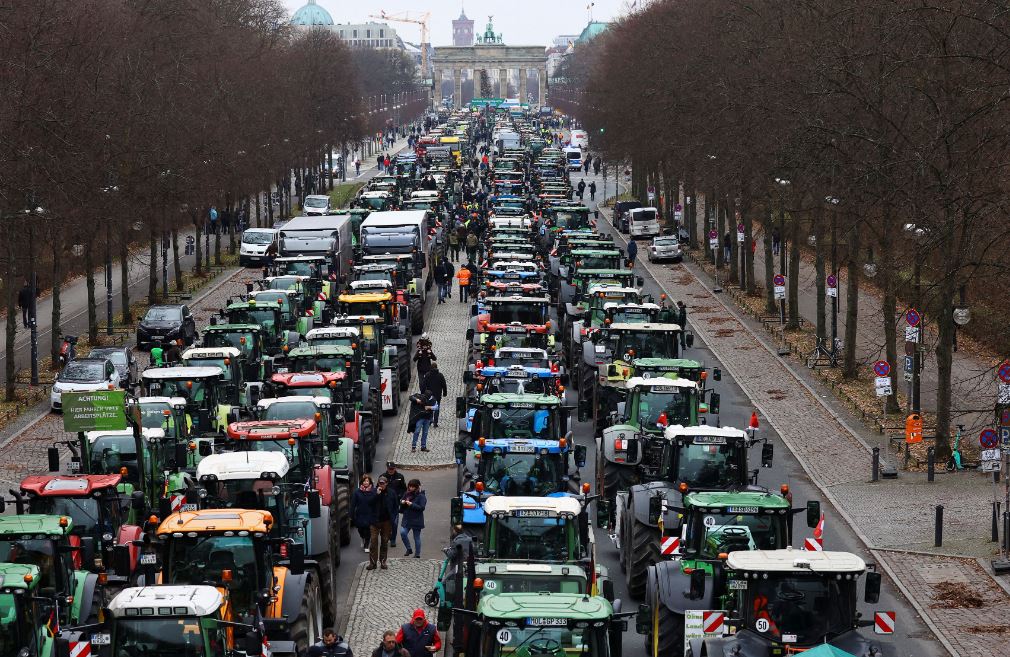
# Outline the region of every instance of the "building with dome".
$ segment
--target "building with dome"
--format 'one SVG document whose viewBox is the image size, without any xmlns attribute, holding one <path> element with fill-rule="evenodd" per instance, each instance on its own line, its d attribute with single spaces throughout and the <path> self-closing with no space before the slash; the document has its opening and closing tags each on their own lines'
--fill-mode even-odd
<svg viewBox="0 0 1010 657">
<path fill-rule="evenodd" d="M 316 0 L 308 0 L 307 4 L 297 10 L 291 18 L 291 24 L 298 27 L 329 27 L 334 25 L 334 21 L 328 11 L 322 7 L 316 4 Z"/>
<path fill-rule="evenodd" d="M 354 24 L 336 24 L 327 10 L 317 4 L 316 0 L 307 0 L 307 4 L 295 11 L 290 21 L 291 25 L 303 29 L 315 29 L 322 28 L 330 30 L 340 39 L 353 48 L 384 48 L 406 50 L 403 42 L 397 35 L 396 30 L 385 23 L 373 22 Z"/>
</svg>

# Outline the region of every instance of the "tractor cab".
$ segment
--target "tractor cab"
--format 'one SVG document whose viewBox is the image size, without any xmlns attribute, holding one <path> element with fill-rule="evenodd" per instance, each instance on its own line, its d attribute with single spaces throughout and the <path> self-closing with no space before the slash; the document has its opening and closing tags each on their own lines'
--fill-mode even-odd
<svg viewBox="0 0 1010 657">
<path fill-rule="evenodd" d="M 273 306 L 279 307 L 280 312 L 281 328 L 288 330 L 297 330 L 298 321 L 300 317 L 299 306 L 300 301 L 298 290 L 284 290 L 266 289 L 257 291 L 250 291 L 246 296 L 246 304 L 255 303 L 255 309 L 266 308 Z M 269 318 L 271 313 L 256 313 L 251 316 L 251 324 L 258 324 L 264 317 Z M 253 307 L 247 305 L 246 308 L 251 310 Z"/>
<path fill-rule="evenodd" d="M 481 554 L 490 560 L 501 561 L 572 563 L 590 559 L 593 549 L 586 514 L 581 500 L 571 496 L 549 497 L 506 496 L 494 495 L 484 499 L 484 511 L 487 517 Z"/>
<path fill-rule="evenodd" d="M 410 336 L 410 313 L 408 308 L 402 304 L 396 302 L 390 289 L 385 287 L 380 291 L 356 291 L 350 294 L 345 293 L 338 296 L 337 301 L 338 310 L 340 314 L 350 316 L 373 316 L 382 318 L 382 323 L 390 339 L 403 339 Z"/>
<path fill-rule="evenodd" d="M 237 416 L 238 410 L 227 402 L 227 397 L 224 393 L 224 374 L 220 367 L 174 367 L 146 369 L 142 376 L 142 386 L 146 395 L 180 398 L 185 399 L 186 411 L 194 435 L 223 434 L 229 421 Z"/>
<path fill-rule="evenodd" d="M 235 407 L 249 408 L 259 396 L 260 383 L 261 379 L 257 378 L 255 383 L 246 383 L 246 372 L 243 367 L 242 355 L 239 349 L 232 347 L 205 347 L 201 348 L 191 348 L 183 353 L 183 365 L 187 367 L 219 367 L 222 373 L 221 388 L 221 396 L 222 400 Z"/>
<path fill-rule="evenodd" d="M 210 324 L 202 330 L 202 347 L 209 349 L 238 349 L 238 359 L 243 370 L 244 379 L 252 381 L 262 381 L 260 374 L 274 367 L 267 348 L 268 336 L 264 328 L 257 324 Z"/>
<path fill-rule="evenodd" d="M 190 428 L 187 423 L 186 406 L 186 401 L 183 397 L 151 396 L 138 398 L 137 403 L 140 416 L 142 429 L 160 429 L 170 442 L 179 442 L 186 441 L 190 432 Z"/>
<path fill-rule="evenodd" d="M 464 374 L 464 382 L 475 382 L 473 392 L 478 397 L 485 394 L 504 393 L 523 395 L 550 395 L 563 396 L 564 388 L 561 382 L 561 375 L 556 362 L 544 367 L 535 367 L 519 364 L 504 366 L 489 363 L 497 363 L 496 359 L 491 359 L 488 364 L 474 369 L 473 376 L 468 372 Z"/>
</svg>

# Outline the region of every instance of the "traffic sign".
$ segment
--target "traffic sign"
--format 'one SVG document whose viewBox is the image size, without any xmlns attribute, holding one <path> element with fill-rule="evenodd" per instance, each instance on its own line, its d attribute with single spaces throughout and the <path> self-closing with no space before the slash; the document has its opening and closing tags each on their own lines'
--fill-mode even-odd
<svg viewBox="0 0 1010 657">
<path fill-rule="evenodd" d="M 873 370 L 875 374 L 879 377 L 886 377 L 889 375 L 891 367 L 887 361 L 879 360 L 873 364 Z"/>
<path fill-rule="evenodd" d="M 1010 384 L 1000 383 L 997 388 L 997 404 L 1010 404 Z"/>
<path fill-rule="evenodd" d="M 985 472 L 1001 472 L 1001 461 L 996 460 L 994 461 L 982 461 L 980 471 Z"/>
<path fill-rule="evenodd" d="M 980 458 L 982 461 L 997 460 L 1001 459 L 1001 450 L 997 448 L 992 449 L 985 449 L 981 450 L 980 454 Z"/>
<path fill-rule="evenodd" d="M 1000 365 L 997 371 L 997 376 L 1003 383 L 1010 384 L 1010 360 L 1004 360 Z"/>
<path fill-rule="evenodd" d="M 833 274 L 829 274 L 826 281 L 829 288 L 837 288 L 837 277 Z"/>
<path fill-rule="evenodd" d="M 786 281 L 784 276 L 781 274 L 775 274 L 773 278 L 773 284 L 776 286 L 784 286 Z"/>
<path fill-rule="evenodd" d="M 1010 409 L 1006 408 L 1000 410 L 1000 416 L 999 425 L 1010 425 Z"/>
<path fill-rule="evenodd" d="M 875 379 L 875 389 L 877 397 L 890 396 L 892 393 L 890 378 L 887 376 L 882 376 Z"/>
<path fill-rule="evenodd" d="M 983 429 L 979 436 L 979 442 L 982 448 L 987 449 L 992 449 L 998 447 L 999 443 L 999 439 L 995 431 L 991 429 Z"/>
<path fill-rule="evenodd" d="M 912 373 L 914 365 L 914 357 L 909 355 L 905 355 L 903 360 L 904 366 L 903 368 L 905 372 Z"/>
<path fill-rule="evenodd" d="M 737 228 L 737 232 L 741 232 L 739 233 L 745 232 L 745 227 L 744 223 L 738 223 Z"/>
<path fill-rule="evenodd" d="M 1003 446 L 1010 446 L 1010 426 L 999 426 L 999 435 L 1000 441 Z"/>
<path fill-rule="evenodd" d="M 905 341 L 907 342 L 918 343 L 920 339 L 920 329 L 916 326 L 905 326 Z"/>
<path fill-rule="evenodd" d="M 678 211 L 682 211 L 683 209 L 683 205 L 679 203 L 678 202 L 675 206 L 675 210 Z"/>
<path fill-rule="evenodd" d="M 709 239 L 718 239 L 718 234 L 717 230 L 713 229 L 711 229 L 708 234 Z"/>
<path fill-rule="evenodd" d="M 910 327 L 914 327 L 918 326 L 922 320 L 920 313 L 916 309 L 912 308 L 906 312 L 906 321 Z"/>
<path fill-rule="evenodd" d="M 878 634 L 893 634 L 895 630 L 896 618 L 896 612 L 892 611 L 874 612 L 874 632 Z"/>
</svg>

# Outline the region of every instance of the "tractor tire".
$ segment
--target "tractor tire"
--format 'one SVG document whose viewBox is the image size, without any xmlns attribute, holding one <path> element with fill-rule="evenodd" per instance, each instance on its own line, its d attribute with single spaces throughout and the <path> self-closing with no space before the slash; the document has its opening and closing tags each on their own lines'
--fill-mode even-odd
<svg viewBox="0 0 1010 657">
<path fill-rule="evenodd" d="M 361 445 L 359 437 L 359 447 L 354 450 L 355 469 L 358 476 L 359 477 L 366 472 L 365 468 L 364 447 Z"/>
<path fill-rule="evenodd" d="M 646 654 L 652 657 L 667 657 L 675 655 L 679 656 L 684 654 L 684 617 L 670 610 L 658 600 L 658 595 L 653 602 L 652 622 L 649 631 L 646 635 Z"/>
<path fill-rule="evenodd" d="M 372 423 L 371 419 L 362 419 L 359 440 L 362 446 L 364 465 L 364 471 L 370 473 L 373 468 L 373 462 L 376 450 L 375 440 Z"/>
<path fill-rule="evenodd" d="M 625 553 L 627 557 L 625 576 L 630 598 L 641 601 L 645 596 L 647 580 L 648 568 L 658 562 L 660 557 L 659 550 L 658 529 L 644 524 L 637 520 L 634 516 L 634 509 L 633 505 L 626 511 L 630 516 L 626 522 L 630 531 L 623 537 L 622 546 L 628 541 Z"/>
<path fill-rule="evenodd" d="M 393 409 L 385 410 L 381 409 L 381 397 L 380 400 L 380 417 L 385 416 L 396 416 L 398 412 L 400 392 L 404 387 L 399 367 L 392 369 L 391 374 L 390 386 L 393 405 Z M 401 349 L 398 349 L 398 354 Z"/>
<path fill-rule="evenodd" d="M 614 500 L 618 491 L 628 490 L 633 485 L 637 484 L 637 478 L 633 467 L 617 465 L 604 460 L 603 467 L 603 491 L 604 499 L 609 500 Z"/>
<path fill-rule="evenodd" d="M 594 393 L 594 389 L 596 385 L 597 371 L 590 368 L 585 362 L 580 362 L 578 372 L 579 372 L 578 383 L 579 401 L 587 400 L 591 404 L 593 400 Z"/>
<path fill-rule="evenodd" d="M 340 550 L 337 539 L 340 529 L 335 512 L 331 509 L 329 528 L 330 532 L 330 539 L 328 543 L 328 553 L 319 556 L 319 581 L 323 583 L 325 590 L 321 590 L 322 598 L 322 612 L 324 626 L 330 626 L 336 623 L 337 604 L 336 595 L 337 590 L 336 583 L 336 570 L 340 564 Z"/>
<path fill-rule="evenodd" d="M 295 642 L 297 654 L 305 654 L 309 647 L 321 638 L 323 616 L 319 585 L 313 578 L 307 584 L 301 603 L 299 614 L 291 624 L 291 638 Z"/>
<path fill-rule="evenodd" d="M 352 529 L 352 521 L 350 511 L 350 491 L 348 486 L 342 484 L 337 487 L 335 508 L 338 519 L 339 543 L 341 547 L 349 545 L 351 541 Z"/>
<path fill-rule="evenodd" d="M 413 335 L 419 335 L 423 332 L 424 326 L 423 305 L 421 299 L 417 297 L 409 299 L 409 303 L 411 322 L 411 331 Z"/>
<path fill-rule="evenodd" d="M 410 347 L 408 343 L 406 347 L 397 349 L 397 361 L 396 366 L 399 378 L 399 391 L 406 391 L 410 388 L 411 372 L 411 364 Z"/>
</svg>

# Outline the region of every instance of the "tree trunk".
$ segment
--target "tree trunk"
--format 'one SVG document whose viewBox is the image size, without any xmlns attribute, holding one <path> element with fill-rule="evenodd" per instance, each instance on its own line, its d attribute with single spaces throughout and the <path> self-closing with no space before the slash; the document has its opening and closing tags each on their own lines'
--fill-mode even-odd
<svg viewBox="0 0 1010 657">
<path fill-rule="evenodd" d="M 254 199 L 255 205 L 256 227 L 262 227 L 261 206 L 261 194 L 257 193 L 252 195 Z"/>
<path fill-rule="evenodd" d="M 16 373 L 15 364 L 16 353 L 15 348 L 17 325 L 20 313 L 16 303 L 18 289 L 16 281 L 14 238 L 13 234 L 8 234 L 6 239 L 7 245 L 7 272 L 5 288 L 6 292 L 6 330 L 5 349 L 6 353 L 5 368 L 5 399 L 9 402 L 15 400 L 15 377 Z"/>
<path fill-rule="evenodd" d="M 799 300 L 799 280 L 801 255 L 800 250 L 800 214 L 793 211 L 790 215 L 790 243 L 788 285 L 788 306 L 789 312 L 788 316 L 787 329 L 798 330 L 800 325 Z M 785 251 L 785 244 L 783 240 L 781 248 Z"/>
<path fill-rule="evenodd" d="M 764 281 L 766 301 L 766 312 L 770 314 L 776 314 L 778 310 L 774 296 L 773 282 L 774 270 L 774 256 L 772 246 L 772 231 L 771 227 L 774 221 L 774 211 L 770 209 L 767 212 L 767 220 L 764 230 L 763 244 L 764 250 L 765 272 Z"/>
<path fill-rule="evenodd" d="M 132 312 L 130 306 L 129 281 L 129 243 L 126 235 L 121 233 L 119 243 L 119 255 L 121 266 L 121 282 L 122 312 L 123 324 L 128 325 L 132 323 Z"/>
<path fill-rule="evenodd" d="M 824 251 L 824 210 L 822 204 L 815 203 L 813 222 L 813 233 L 816 241 L 815 246 L 816 298 L 816 334 L 819 339 L 825 339 L 827 330 L 825 301 L 826 297 L 826 267 Z"/>
<path fill-rule="evenodd" d="M 195 213 L 192 218 L 195 229 L 195 263 L 194 272 L 196 276 L 201 276 L 203 272 L 203 261 L 202 257 L 203 243 L 201 226 Z"/>
<path fill-rule="evenodd" d="M 221 255 L 221 233 L 220 218 L 214 234 L 214 253 L 215 265 L 220 266 L 222 262 Z"/>
<path fill-rule="evenodd" d="M 748 295 L 756 295 L 756 280 L 755 275 L 753 223 L 751 213 L 750 197 L 745 191 L 741 196 L 741 216 L 744 224 L 745 240 L 743 244 L 745 263 L 744 272 L 743 272 L 746 291 Z"/>
<path fill-rule="evenodd" d="M 95 344 L 97 340 L 98 330 L 97 317 L 96 286 L 94 252 L 94 240 L 89 237 L 85 244 L 85 260 L 87 299 L 88 325 L 88 336 L 89 344 Z"/>
<path fill-rule="evenodd" d="M 157 302 L 157 296 L 158 274 L 157 268 L 158 264 L 158 241 L 156 233 L 152 225 L 149 235 L 149 267 L 148 290 L 148 305 L 155 305 Z"/>
<path fill-rule="evenodd" d="M 843 377 L 847 379 L 857 378 L 857 340 L 859 289 L 860 268 L 859 263 L 860 241 L 859 221 L 853 216 L 853 223 L 849 231 L 846 268 L 847 278 L 847 291 L 845 325 L 845 339 Z"/>
<path fill-rule="evenodd" d="M 184 283 L 180 259 L 179 248 L 179 241 L 178 228 L 173 227 L 171 231 L 171 235 L 173 258 L 173 264 L 175 280 L 175 288 L 177 292 L 184 292 Z"/>
<path fill-rule="evenodd" d="M 52 305 L 50 339 L 50 353 L 53 363 L 57 362 L 59 353 L 61 329 L 61 287 L 63 275 L 62 248 L 62 233 L 58 231 L 52 237 Z"/>
<path fill-rule="evenodd" d="M 953 343 L 955 327 L 953 320 L 954 297 L 958 286 L 958 271 L 970 246 L 967 242 L 969 238 L 969 231 L 965 228 L 971 220 L 966 216 L 956 217 L 948 210 L 945 233 L 949 234 L 951 239 L 943 241 L 951 246 L 947 257 L 943 259 L 943 265 L 938 288 L 938 297 L 933 313 L 937 319 L 938 339 L 935 349 L 938 383 L 936 402 L 937 407 L 935 449 L 936 458 L 941 462 L 945 461 L 951 456 L 950 439 L 950 429 L 952 417 L 952 387 Z"/>
<path fill-rule="evenodd" d="M 739 280 L 739 245 L 736 238 L 736 216 L 734 200 L 731 194 L 727 194 L 723 200 L 725 211 L 725 221 L 730 237 L 730 266 L 729 283 L 737 283 Z"/>
<path fill-rule="evenodd" d="M 882 206 L 882 228 L 880 236 L 880 256 L 878 263 L 880 274 L 880 283 L 883 289 L 882 312 L 882 321 L 885 340 L 885 358 L 891 366 L 890 378 L 892 391 L 896 393 L 898 388 L 899 357 L 897 353 L 897 294 L 894 261 L 895 255 L 893 240 L 893 211 L 889 203 L 884 202 Z M 887 413 L 897 413 L 901 411 L 896 394 L 892 394 L 887 399 Z"/>
<path fill-rule="evenodd" d="M 228 251 L 229 255 L 235 255 L 236 249 L 235 237 L 238 217 L 237 208 L 229 193 L 226 203 L 229 219 L 227 230 L 228 232 Z"/>
</svg>

